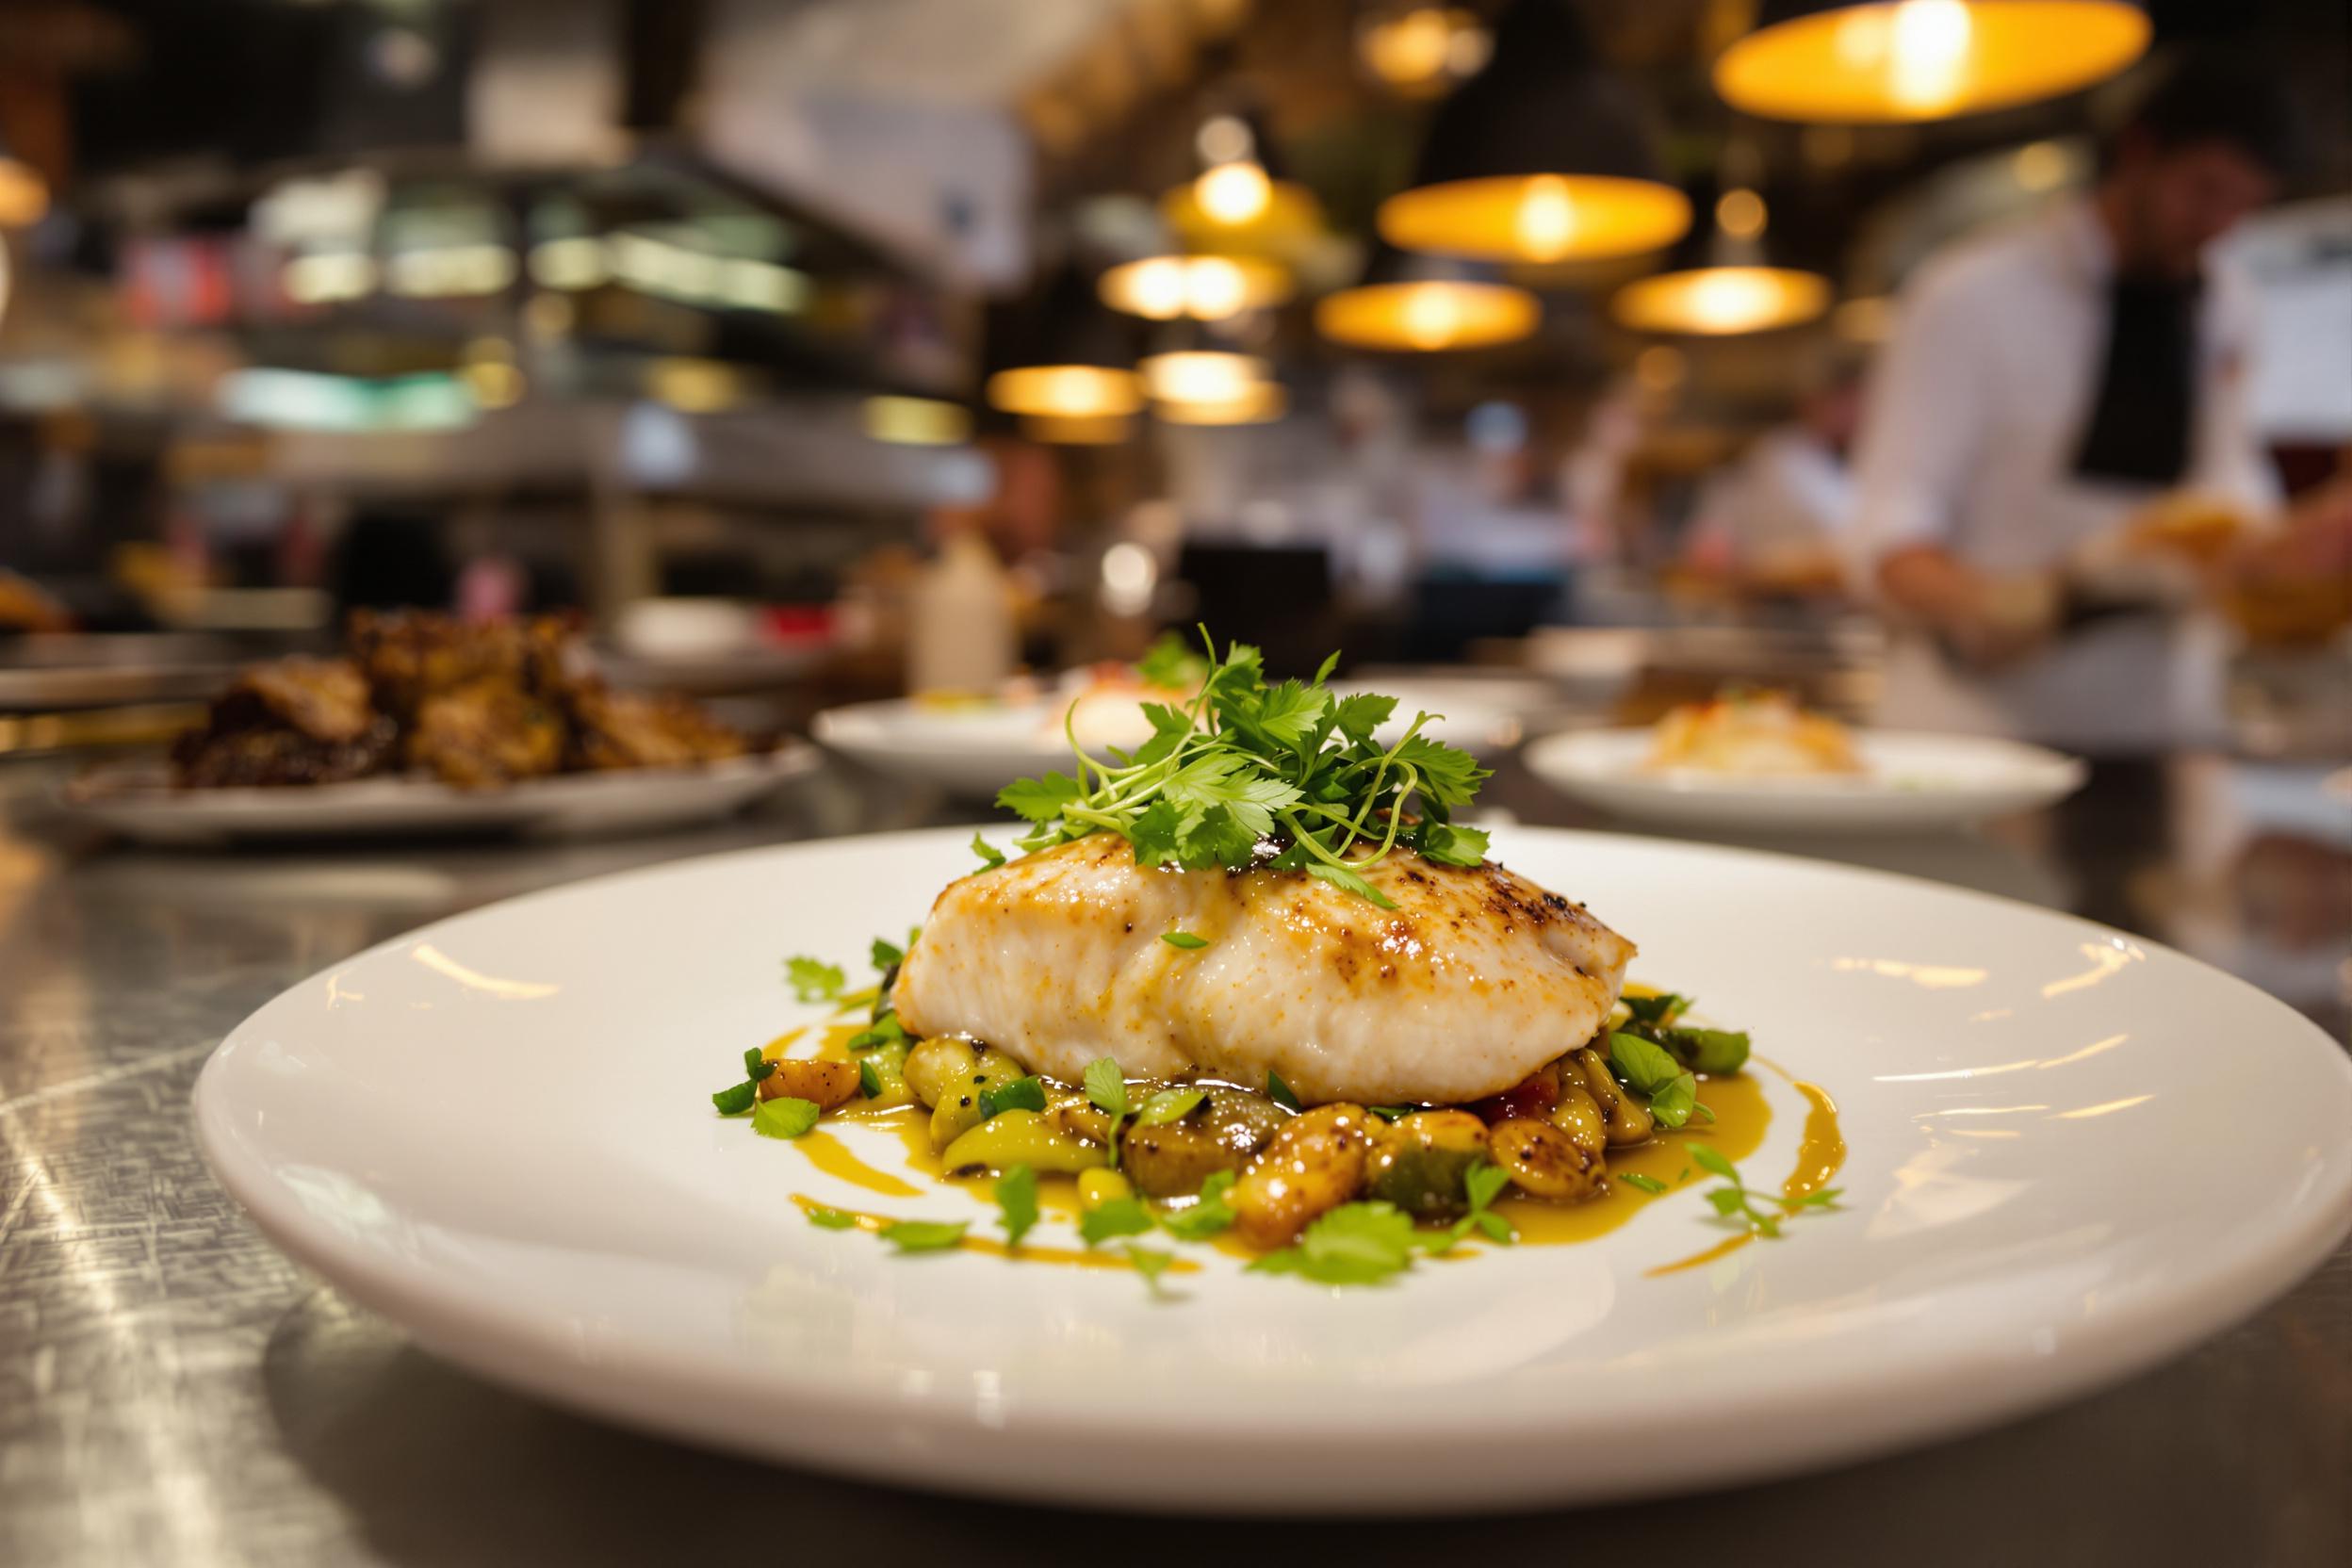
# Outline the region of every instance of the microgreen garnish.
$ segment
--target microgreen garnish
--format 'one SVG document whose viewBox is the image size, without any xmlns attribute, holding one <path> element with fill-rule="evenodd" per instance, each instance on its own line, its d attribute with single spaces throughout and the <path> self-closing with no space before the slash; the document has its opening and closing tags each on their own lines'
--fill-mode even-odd
<svg viewBox="0 0 2352 1568">
<path fill-rule="evenodd" d="M 1173 931 L 1162 934 L 1161 940 L 1173 947 L 1188 951 L 1205 948 L 1209 944 L 1206 939 L 1193 934 L 1178 931 Z"/>
<path fill-rule="evenodd" d="M 747 1080 L 728 1088 L 712 1093 L 711 1100 L 719 1114 L 727 1117 L 739 1116 L 752 1109 L 757 1098 L 757 1087 L 754 1082 Z"/>
<path fill-rule="evenodd" d="M 982 835 L 976 832 L 971 847 L 983 862 L 982 870 L 993 870 L 1005 864 L 1007 858 L 1004 853 L 988 842 Z"/>
<path fill-rule="evenodd" d="M 1651 1113 L 1659 1125 L 1674 1130 L 1685 1126 L 1695 1113 L 1710 1122 L 1714 1114 L 1697 1101 L 1695 1079 L 1671 1053 L 1651 1041 L 1626 1032 L 1615 1032 L 1609 1037 L 1609 1061 L 1619 1081 L 1647 1098 Z"/>
<path fill-rule="evenodd" d="M 1154 735 L 1122 762 L 1105 766 L 1087 756 L 1070 732 L 1077 773 L 1020 780 L 999 792 L 998 803 L 1035 825 L 1019 846 L 1031 853 L 1108 829 L 1129 840 L 1138 864 L 1193 869 L 1266 867 L 1305 872 L 1387 908 L 1394 906 L 1363 874 L 1401 845 L 1443 864 L 1472 867 L 1483 860 L 1487 835 L 1450 825 L 1450 813 L 1470 802 L 1488 774 L 1470 755 L 1421 733 L 1433 715 L 1421 712 L 1396 740 L 1384 745 L 1373 737 L 1394 713 L 1396 699 L 1365 693 L 1341 697 L 1324 685 L 1336 655 L 1309 681 L 1266 682 L 1258 649 L 1233 643 L 1220 660 L 1203 632 L 1209 659 L 1197 694 L 1183 707 L 1144 704 Z"/>
<path fill-rule="evenodd" d="M 1674 1017 L 1688 1011 L 1694 1004 L 1690 998 L 1673 992 L 1666 992 L 1652 996 L 1626 994 L 1620 998 L 1634 1020 L 1651 1025 L 1662 1025 Z"/>
<path fill-rule="evenodd" d="M 1082 1084 L 1091 1102 L 1112 1119 L 1106 1138 L 1112 1168 L 1117 1168 L 1119 1157 L 1119 1128 L 1130 1110 L 1123 1072 L 1114 1058 L 1105 1055 L 1088 1064 L 1082 1073 Z"/>
<path fill-rule="evenodd" d="M 886 972 L 904 962 L 905 950 L 882 938 L 874 938 L 870 946 L 872 967 L 878 972 Z"/>
<path fill-rule="evenodd" d="M 804 1135 L 815 1126 L 823 1110 L 815 1102 L 793 1097 L 782 1096 L 759 1102 L 753 1111 L 752 1123 L 754 1132 L 765 1136 L 791 1139 Z"/>
<path fill-rule="evenodd" d="M 877 1098 L 883 1093 L 884 1086 L 871 1060 L 861 1060 L 858 1064 L 861 1094 L 868 1099 Z"/>
<path fill-rule="evenodd" d="M 776 1064 L 766 1059 L 759 1047 L 745 1049 L 743 1059 L 746 1075 L 755 1084 L 772 1075 L 776 1070 Z"/>
<path fill-rule="evenodd" d="M 1206 1099 L 1205 1091 L 1198 1088 L 1173 1088 L 1158 1091 L 1147 1100 L 1135 1118 L 1137 1127 L 1154 1127 L 1179 1120 Z"/>
<path fill-rule="evenodd" d="M 1518 1235 L 1503 1217 L 1491 1211 L 1491 1205 L 1510 1184 L 1510 1174 L 1502 1168 L 1482 1160 L 1473 1165 L 1464 1175 L 1464 1188 L 1468 1205 L 1467 1212 L 1451 1225 L 1423 1244 L 1441 1256 L 1476 1229 L 1496 1245 L 1512 1245 Z"/>
<path fill-rule="evenodd" d="M 1301 1102 L 1277 1071 L 1269 1070 L 1266 1093 L 1276 1103 L 1293 1112 L 1302 1110 Z"/>
<path fill-rule="evenodd" d="M 834 1230 L 846 1230 L 856 1228 L 858 1222 L 856 1215 L 837 1209 L 820 1206 L 808 1209 L 806 1214 L 809 1223 L 820 1228 Z"/>
<path fill-rule="evenodd" d="M 1625 1172 L 1615 1178 L 1639 1190 L 1655 1196 L 1670 1190 L 1666 1183 L 1638 1173 Z"/>
<path fill-rule="evenodd" d="M 1033 1074 L 998 1086 L 982 1089 L 979 1096 L 980 1107 L 984 1120 L 1012 1109 L 1044 1111 L 1046 1102 L 1041 1081 Z"/>
<path fill-rule="evenodd" d="M 1411 1217 L 1385 1200 L 1348 1202 L 1326 1213 L 1308 1227 L 1297 1246 L 1262 1255 L 1248 1266 L 1248 1272 L 1296 1274 L 1317 1282 L 1335 1285 L 1378 1283 L 1409 1267 L 1418 1240 Z"/>
<path fill-rule="evenodd" d="M 1018 1249 L 1023 1236 L 1038 1222 L 1037 1180 L 1035 1172 L 1027 1164 L 1018 1164 L 1000 1177 L 994 1185 L 994 1196 L 1001 1211 L 1001 1223 L 1005 1232 L 1008 1247 Z"/>
<path fill-rule="evenodd" d="M 865 1028 L 851 1036 L 844 1045 L 849 1051 L 862 1051 L 908 1040 L 910 1037 L 892 1010 L 885 1010 Z"/>
<path fill-rule="evenodd" d="M 801 956 L 786 958 L 785 963 L 788 981 L 799 1002 L 807 1004 L 838 999 L 844 987 L 846 978 L 841 967 L 825 963 L 812 957 Z"/>
<path fill-rule="evenodd" d="M 1734 1164 L 1717 1149 L 1705 1144 L 1692 1144 L 1691 1158 L 1705 1169 L 1727 1181 L 1730 1185 L 1709 1189 L 1706 1195 L 1718 1218 L 1731 1225 L 1768 1238 L 1779 1238 L 1782 1220 L 1804 1210 L 1834 1208 L 1843 1189 L 1825 1188 L 1793 1199 L 1757 1195 L 1746 1187 Z M 1776 1205 L 1782 1213 L 1775 1215 L 1766 1204 Z"/>
<path fill-rule="evenodd" d="M 1173 1254 L 1164 1250 L 1129 1244 L 1123 1250 L 1130 1264 L 1143 1278 L 1152 1295 L 1156 1298 L 1168 1295 L 1160 1276 L 1174 1261 Z"/>
<path fill-rule="evenodd" d="M 960 1245 L 969 1222 L 916 1221 L 899 1220 L 888 1224 L 878 1233 L 881 1239 L 903 1252 L 925 1252 L 954 1249 Z"/>
<path fill-rule="evenodd" d="M 1151 1213 L 1140 1200 L 1133 1197 L 1121 1197 L 1109 1200 L 1087 1210 L 1080 1217 L 1079 1231 L 1082 1240 L 1090 1248 L 1114 1237 L 1149 1233 L 1155 1224 Z"/>
<path fill-rule="evenodd" d="M 1217 1170 L 1210 1174 L 1202 1184 L 1196 1201 L 1190 1206 L 1162 1214 L 1160 1222 L 1173 1234 L 1186 1241 L 1203 1240 L 1231 1227 L 1235 1218 L 1234 1210 L 1224 1200 L 1237 1178 L 1233 1170 Z"/>
</svg>

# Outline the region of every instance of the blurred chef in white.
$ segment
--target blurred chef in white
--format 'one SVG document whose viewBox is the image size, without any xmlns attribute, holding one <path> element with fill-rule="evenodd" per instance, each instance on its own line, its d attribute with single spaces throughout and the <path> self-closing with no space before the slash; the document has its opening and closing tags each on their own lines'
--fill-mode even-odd
<svg viewBox="0 0 2352 1568">
<path fill-rule="evenodd" d="M 1854 502 L 1849 458 L 1860 407 L 1861 365 L 1849 355 L 1823 355 L 1809 366 L 1794 419 L 1759 435 L 1738 461 L 1707 485 L 1682 555 L 1687 565 L 1703 576 L 1723 579 L 1749 594 L 1766 596 L 1807 596 L 1834 593 L 1842 585 L 1843 557 L 1853 531 Z"/>
<path fill-rule="evenodd" d="M 1926 264 L 1900 299 L 1895 332 L 1872 378 L 1856 457 L 1856 558 L 1862 579 L 1910 630 L 1890 658 L 1882 718 L 1890 725 L 2013 734 L 2100 754 L 2139 754 L 2215 737 L 2221 726 L 2219 636 L 2188 609 L 2195 580 L 2161 545 L 2170 517 L 2257 526 L 2278 510 L 2277 479 L 2248 420 L 2250 288 L 2215 244 L 2274 195 L 2295 161 L 2295 126 L 2276 85 L 2233 67 L 2188 62 L 2159 85 L 2108 143 L 2096 188 L 2003 231 L 1966 240 Z"/>
</svg>

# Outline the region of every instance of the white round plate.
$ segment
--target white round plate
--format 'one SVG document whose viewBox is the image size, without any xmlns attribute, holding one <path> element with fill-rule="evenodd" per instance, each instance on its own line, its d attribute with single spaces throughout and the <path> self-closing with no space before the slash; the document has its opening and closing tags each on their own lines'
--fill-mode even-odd
<svg viewBox="0 0 2352 1568">
<path fill-rule="evenodd" d="M 139 842 L 181 846 L 330 839 L 494 834 L 571 838 L 658 829 L 726 817 L 816 767 L 819 754 L 804 743 L 788 741 L 769 753 L 687 769 L 641 769 L 564 775 L 487 790 L 462 790 L 427 778 L 383 778 L 327 785 L 178 791 L 151 764 L 94 772 L 67 788 L 57 803 L 67 815 Z"/>
<path fill-rule="evenodd" d="M 1071 769 L 1071 750 L 1058 727 L 1066 698 L 955 706 L 898 698 L 831 708 L 816 716 L 811 732 L 825 746 L 875 770 L 936 786 L 963 798 L 988 799 L 1013 779 Z M 1522 734 L 1520 718 L 1503 708 L 1480 706 L 1449 690 L 1445 694 L 1444 717 L 1424 727 L 1425 734 L 1489 758 L 1515 744 Z M 1417 691 L 1381 681 L 1380 690 L 1400 697 L 1399 708 L 1407 721 L 1416 710 Z M 1357 688 L 1339 681 L 1332 689 L 1344 693 Z M 1398 723 L 1381 732 L 1389 736 L 1402 729 Z M 1437 703 L 1424 700 L 1419 705 L 1436 710 Z"/>
<path fill-rule="evenodd" d="M 1834 834 L 1902 832 L 1958 826 L 2053 803 L 2080 788 L 2086 775 L 2083 762 L 2042 748 L 1993 738 L 1892 731 L 1858 731 L 1854 740 L 1867 770 L 1856 777 L 1738 778 L 1690 770 L 1652 773 L 1642 767 L 1655 739 L 1647 728 L 1555 733 L 1527 747 L 1525 762 L 1540 778 L 1575 800 L 1628 820 L 1690 828 Z"/>
<path fill-rule="evenodd" d="M 960 1189 L 885 1200 L 821 1173 L 803 1150 L 714 1115 L 708 1096 L 739 1075 L 741 1052 L 817 1016 L 786 993 L 780 959 L 803 952 L 859 965 L 870 932 L 901 933 L 970 862 L 964 829 L 834 841 L 695 859 L 548 890 L 451 919 L 379 946 L 284 993 L 234 1031 L 204 1069 L 194 1098 L 201 1142 L 220 1181 L 286 1250 L 455 1363 L 566 1406 L 706 1444 L 912 1485 L 1081 1505 L 1192 1511 L 1393 1512 L 1566 1502 L 1726 1484 L 1910 1444 L 2045 1405 L 2179 1351 L 2246 1314 L 2324 1259 L 2352 1220 L 2352 1065 L 2318 1028 L 2230 976 L 2083 922 L 1928 884 L 1770 855 L 1508 826 L 1494 833 L 1499 857 L 1639 939 L 1638 976 L 1697 992 L 1707 1016 L 1752 1028 L 1759 1054 L 1837 1097 L 1848 1143 L 1843 1206 L 1683 1273 L 1646 1272 L 1722 1240 L 1697 1186 L 1665 1197 L 1599 1240 L 1421 1265 L 1389 1286 L 1335 1291 L 1255 1273 L 1211 1250 L 1159 1300 L 1130 1272 L 1030 1266 L 967 1251 L 897 1257 L 870 1236 L 806 1224 L 791 1195 L 990 1228 L 994 1216 Z M 1787 1082 L 1762 1077 L 1774 1119 L 1744 1168 L 1772 1188 L 1794 1163 L 1805 1109 Z M 888 1132 L 846 1126 L 838 1135 L 877 1167 L 896 1164 Z"/>
</svg>

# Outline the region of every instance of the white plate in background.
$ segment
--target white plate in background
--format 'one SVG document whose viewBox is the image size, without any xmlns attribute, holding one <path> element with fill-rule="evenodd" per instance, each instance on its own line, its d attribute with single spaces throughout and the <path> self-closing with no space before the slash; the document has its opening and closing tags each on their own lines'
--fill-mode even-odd
<svg viewBox="0 0 2352 1568">
<path fill-rule="evenodd" d="M 1548 736 L 1526 748 L 1525 760 L 1536 776 L 1575 800 L 1625 819 L 1663 825 L 1731 831 L 1842 834 L 1902 832 L 1952 827 L 2052 804 L 2081 788 L 2087 771 L 2082 761 L 2035 746 L 1993 738 L 1875 730 L 1855 731 L 1854 743 L 1866 768 L 1862 775 L 1749 778 L 1682 768 L 1652 773 L 1644 765 L 1656 740 L 1651 729 L 1580 730 Z"/>
<path fill-rule="evenodd" d="M 1842 1204 L 1697 1268 L 1651 1274 L 1721 1239 L 1695 1187 L 1585 1245 L 1494 1250 L 1353 1292 L 1255 1274 L 1212 1250 L 1159 1301 L 1130 1273 L 1041 1266 L 964 1252 L 897 1258 L 868 1235 L 812 1229 L 790 1195 L 991 1226 L 992 1216 L 960 1189 L 878 1200 L 710 1107 L 744 1051 L 818 1015 L 790 999 L 779 959 L 805 951 L 857 965 L 872 932 L 902 932 L 969 863 L 965 830 L 830 841 L 679 862 L 547 890 L 459 916 L 373 948 L 290 989 L 236 1029 L 204 1069 L 194 1100 L 202 1145 L 223 1184 L 288 1252 L 454 1363 L 565 1406 L 703 1444 L 906 1484 L 1090 1508 L 1361 1514 L 1560 1504 L 1731 1484 L 1912 1445 L 2044 1407 L 2176 1353 L 2249 1313 L 2324 1259 L 2352 1223 L 2352 1065 L 2321 1030 L 2230 976 L 2082 921 L 1907 879 L 1713 847 L 1504 826 L 1497 856 L 1639 940 L 1641 978 L 1697 992 L 1709 1018 L 1753 1030 L 1759 1054 L 1836 1096 L 1847 1143 Z M 1762 1078 L 1775 1119 L 1744 1168 L 1772 1184 L 1795 1163 L 1805 1107 L 1787 1083 Z M 841 1126 L 836 1135 L 878 1167 L 904 1155 L 887 1131 Z"/>
<path fill-rule="evenodd" d="M 659 829 L 727 817 L 815 769 L 818 754 L 807 743 L 789 740 L 771 752 L 684 769 L 636 769 L 560 775 L 491 789 L 462 790 L 430 778 L 385 777 L 330 784 L 253 788 L 175 789 L 160 765 L 146 763 L 95 770 L 64 790 L 57 804 L 67 816 L 144 844 L 186 846 L 332 839 L 505 834 L 533 837 L 572 838 Z"/>
</svg>

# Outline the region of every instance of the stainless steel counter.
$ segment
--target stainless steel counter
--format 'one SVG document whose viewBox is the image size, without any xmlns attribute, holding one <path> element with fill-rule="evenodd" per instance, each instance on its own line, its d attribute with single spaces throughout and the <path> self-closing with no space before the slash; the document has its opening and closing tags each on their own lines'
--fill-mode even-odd
<svg viewBox="0 0 2352 1568">
<path fill-rule="evenodd" d="M 703 833 L 600 845 L 349 849 L 230 857 L 133 852 L 79 841 L 41 820 L 42 774 L 0 769 L 0 1562 L 14 1564 L 600 1563 L 757 1557 L 995 1563 L 1074 1558 L 1103 1564 L 1313 1552 L 1362 1561 L 1707 1559 L 1748 1564 L 2066 1562 L 2336 1565 L 2352 1560 L 2352 1248 L 2245 1326 L 2129 1384 L 2019 1425 L 1806 1479 L 1583 1513 L 1397 1525 L 1230 1524 L 1061 1514 L 900 1493 L 723 1459 L 562 1414 L 445 1366 L 276 1254 L 214 1184 L 195 1151 L 186 1101 L 203 1058 L 232 1024 L 285 987 L 363 946 L 460 908 L 632 864 L 781 840 L 945 821 L 936 803 L 874 780 L 829 771 L 751 820 Z M 2344 1032 L 2346 937 L 2352 936 L 2352 843 L 2311 770 L 2270 774 L 2192 758 L 2161 769 L 2103 769 L 2076 803 L 1982 836 L 1854 842 L 1820 851 L 2076 909 L 2225 961 Z M 1532 780 L 1508 767 L 1488 798 L 1529 822 L 1577 822 Z"/>
</svg>

